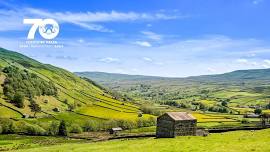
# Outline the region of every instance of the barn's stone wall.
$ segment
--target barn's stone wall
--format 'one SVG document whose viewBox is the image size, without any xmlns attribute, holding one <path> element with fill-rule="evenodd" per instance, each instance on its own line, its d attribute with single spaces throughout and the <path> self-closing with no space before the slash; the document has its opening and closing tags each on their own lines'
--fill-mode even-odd
<svg viewBox="0 0 270 152">
<path fill-rule="evenodd" d="M 157 121 L 156 136 L 159 137 L 174 137 L 174 120 L 172 120 L 169 116 L 165 115 L 162 116 L 157 119 Z"/>
<path fill-rule="evenodd" d="M 183 120 L 179 121 L 175 121 L 175 127 L 174 125 L 175 130 L 174 132 L 175 136 L 181 136 L 196 135 L 196 129 L 197 129 L 196 125 L 197 121 L 195 120 Z"/>
<path fill-rule="evenodd" d="M 159 117 L 158 116 L 157 123 L 156 136 L 159 137 L 168 137 L 183 136 L 187 136 L 192 135 L 190 136 L 196 135 L 197 124 L 197 120 L 196 119 L 192 120 L 175 120 L 168 115 L 166 114 L 163 115 Z"/>
</svg>

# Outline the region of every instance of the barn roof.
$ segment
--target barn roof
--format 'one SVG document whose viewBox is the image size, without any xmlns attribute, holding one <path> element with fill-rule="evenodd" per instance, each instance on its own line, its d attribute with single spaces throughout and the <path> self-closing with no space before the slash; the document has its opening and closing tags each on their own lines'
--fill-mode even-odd
<svg viewBox="0 0 270 152">
<path fill-rule="evenodd" d="M 197 119 L 190 114 L 191 113 L 183 112 L 167 112 L 166 114 L 172 118 L 172 119 L 177 120 L 195 120 Z"/>
<path fill-rule="evenodd" d="M 111 130 L 116 131 L 122 131 L 122 128 L 118 127 L 114 128 L 111 128 Z"/>
</svg>

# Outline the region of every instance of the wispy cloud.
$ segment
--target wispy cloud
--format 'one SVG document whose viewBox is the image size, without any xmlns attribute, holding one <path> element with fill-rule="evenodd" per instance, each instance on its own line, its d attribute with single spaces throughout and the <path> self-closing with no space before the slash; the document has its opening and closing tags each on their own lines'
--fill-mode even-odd
<svg viewBox="0 0 270 152">
<path fill-rule="evenodd" d="M 162 39 L 162 35 L 160 35 L 150 31 L 142 31 L 141 33 L 143 34 L 149 39 L 153 40 L 158 41 Z"/>
<path fill-rule="evenodd" d="M 95 31 L 104 32 L 113 32 L 113 30 L 107 28 L 102 25 L 102 23 L 109 22 L 119 22 L 142 21 L 166 20 L 178 19 L 181 18 L 186 18 L 187 16 L 179 14 L 173 13 L 175 14 L 168 14 L 156 12 L 148 13 L 142 12 L 144 13 L 132 12 L 121 12 L 113 10 L 106 12 L 93 12 L 89 11 L 83 12 L 71 12 L 67 11 L 63 12 L 54 12 L 46 10 L 34 8 L 27 7 L 27 8 L 12 7 L 11 9 L 0 8 L 0 14 L 1 18 L 0 23 L 1 25 L 0 30 L 4 31 L 5 30 L 20 30 L 23 26 L 22 19 L 28 17 L 36 17 L 41 18 L 43 17 L 56 19 L 58 22 L 65 23 L 73 24 L 86 29 Z"/>
<path fill-rule="evenodd" d="M 114 10 L 110 12 L 89 12 L 91 11 L 85 12 L 51 12 L 33 8 L 25 8 L 27 9 L 24 9 L 33 14 L 36 14 L 44 16 L 51 16 L 63 20 L 71 22 L 90 22 L 94 23 L 101 22 L 125 21 L 144 20 L 167 20 L 181 18 L 186 16 L 174 15 L 169 15 L 158 13 L 146 13 L 126 12 L 122 12 L 114 11 Z"/>
<path fill-rule="evenodd" d="M 245 64 L 249 63 L 247 59 L 238 59 L 236 60 L 238 63 Z"/>
<path fill-rule="evenodd" d="M 216 69 L 209 67 L 207 69 L 208 72 L 213 73 L 217 71 Z"/>
<path fill-rule="evenodd" d="M 152 27 L 152 24 L 147 23 L 149 24 L 145 25 L 148 27 Z"/>
<path fill-rule="evenodd" d="M 270 60 L 266 59 L 265 61 L 264 59 L 264 63 L 269 64 L 270 66 Z"/>
<path fill-rule="evenodd" d="M 262 0 L 254 0 L 251 2 L 255 5 L 256 5 L 260 3 L 264 1 Z"/>
<path fill-rule="evenodd" d="M 154 60 L 148 57 L 144 57 L 142 58 L 144 61 L 151 62 Z"/>
<path fill-rule="evenodd" d="M 4 10 L 0 9 L 0 22 L 1 26 L 0 27 L 0 31 L 4 31 L 17 30 L 21 30 L 25 28 L 25 24 L 24 26 L 22 22 L 23 16 L 24 13 L 21 14 L 20 12 L 12 10 Z"/>
<path fill-rule="evenodd" d="M 62 67 L 67 68 L 72 71 L 84 71 L 89 70 L 115 72 L 115 69 L 124 69 L 126 73 L 135 74 L 157 75 L 176 76 L 186 76 L 207 74 L 220 73 L 241 69 L 249 69 L 270 68 L 270 46 L 268 42 L 256 39 L 236 39 L 224 36 L 207 36 L 194 39 L 182 39 L 176 40 L 172 43 L 167 43 L 151 47 L 141 47 L 141 45 L 135 45 L 129 41 L 125 43 L 98 42 L 84 38 L 83 43 L 78 43 L 79 38 L 69 39 L 64 43 L 68 44 L 76 42 L 77 45 L 69 45 L 61 49 L 61 53 L 67 56 L 73 56 L 76 49 L 75 55 L 80 59 L 75 62 L 69 61 L 58 60 L 53 57 L 49 58 L 38 58 L 41 62 L 50 63 Z M 40 55 L 42 52 L 46 57 L 46 54 L 51 54 L 52 50 L 45 49 L 41 51 L 36 51 L 36 49 L 20 49 L 16 48 L 16 40 L 14 39 L 0 37 L 0 46 L 13 50 L 19 50 L 27 53 L 31 51 L 31 54 L 36 55 Z M 134 67 L 139 70 L 137 72 L 133 71 Z M 91 46 L 87 43 L 94 43 Z M 212 69 L 208 69 L 209 66 Z M 256 54 L 255 56 L 251 54 Z"/>
<path fill-rule="evenodd" d="M 147 47 L 151 47 L 152 46 L 149 42 L 145 41 L 137 41 L 134 43 L 140 46 Z"/>
<path fill-rule="evenodd" d="M 270 68 L 270 60 L 266 59 L 265 60 L 257 59 L 250 60 L 246 59 L 237 59 L 236 62 L 243 65 L 247 66 L 251 66 L 259 68 Z"/>
<path fill-rule="evenodd" d="M 76 57 L 68 56 L 61 55 L 54 57 L 57 59 L 70 60 L 77 60 L 77 58 Z"/>
<path fill-rule="evenodd" d="M 99 59 L 100 62 L 108 63 L 119 62 L 120 60 L 118 58 L 106 57 L 104 58 Z"/>
<path fill-rule="evenodd" d="M 270 60 L 266 59 L 265 61 L 264 59 L 262 66 L 265 68 L 270 68 Z"/>
</svg>

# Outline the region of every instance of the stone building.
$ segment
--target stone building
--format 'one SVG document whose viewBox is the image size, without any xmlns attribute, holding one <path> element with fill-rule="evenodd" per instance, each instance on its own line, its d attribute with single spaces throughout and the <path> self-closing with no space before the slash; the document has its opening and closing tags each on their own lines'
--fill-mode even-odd
<svg viewBox="0 0 270 152">
<path fill-rule="evenodd" d="M 157 123 L 156 136 L 159 137 L 166 137 L 185 136 L 189 136 L 196 135 L 197 121 L 197 119 L 190 114 L 186 112 L 168 112 L 162 115 L 157 118 Z"/>
</svg>

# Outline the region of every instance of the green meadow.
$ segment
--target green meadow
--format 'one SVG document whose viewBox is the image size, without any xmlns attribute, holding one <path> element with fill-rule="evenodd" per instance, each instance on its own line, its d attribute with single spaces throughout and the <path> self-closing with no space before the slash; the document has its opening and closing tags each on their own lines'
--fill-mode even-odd
<svg viewBox="0 0 270 152">
<path fill-rule="evenodd" d="M 164 138 L 160 139 L 152 138 L 128 139 L 107 141 L 101 142 L 92 142 L 81 140 L 76 140 L 53 137 L 54 138 L 40 137 L 28 137 L 13 135 L 9 136 L 5 135 L 0 135 L 0 150 L 7 150 L 19 152 L 40 152 L 44 151 L 49 152 L 87 152 L 91 151 L 100 152 L 135 152 L 139 151 L 144 152 L 149 152 L 153 151 L 158 152 L 168 152 L 172 151 L 191 152 L 205 151 L 210 152 L 254 152 L 252 151 L 263 152 L 270 151 L 270 144 L 269 140 L 270 136 L 270 129 L 264 129 L 266 130 L 254 131 L 238 131 L 223 133 L 215 134 L 211 134 L 207 137 L 193 136 L 184 136 L 173 138 Z M 20 150 L 16 150 L 19 146 Z"/>
</svg>

